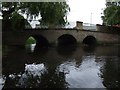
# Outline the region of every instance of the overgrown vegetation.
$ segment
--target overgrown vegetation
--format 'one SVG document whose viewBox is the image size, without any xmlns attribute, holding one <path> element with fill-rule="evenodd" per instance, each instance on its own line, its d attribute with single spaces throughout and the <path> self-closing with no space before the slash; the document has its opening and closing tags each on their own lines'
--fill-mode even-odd
<svg viewBox="0 0 120 90">
<path fill-rule="evenodd" d="M 27 15 L 27 19 L 29 18 L 31 20 L 35 19 L 36 17 L 40 15 L 41 17 L 40 21 L 39 19 L 41 25 L 45 25 L 49 27 L 62 26 L 64 26 L 67 22 L 68 24 L 67 19 L 67 14 L 70 10 L 70 9 L 67 3 L 65 2 L 18 2 L 20 3 L 16 2 L 4 2 L 2 3 L 3 19 L 11 19 L 13 20 L 21 23 L 21 21 L 19 20 L 24 19 L 19 13 L 21 13 Z M 20 25 L 17 23 L 18 28 Z M 16 22 L 14 23 L 15 25 L 16 23 Z"/>
<path fill-rule="evenodd" d="M 36 42 L 36 41 L 31 35 L 31 38 L 30 36 L 26 42 L 26 44 L 35 44 Z"/>
<path fill-rule="evenodd" d="M 111 5 L 111 6 L 106 7 L 103 13 L 104 15 L 103 17 L 102 15 L 103 23 L 106 25 L 120 25 L 120 6 Z"/>
</svg>

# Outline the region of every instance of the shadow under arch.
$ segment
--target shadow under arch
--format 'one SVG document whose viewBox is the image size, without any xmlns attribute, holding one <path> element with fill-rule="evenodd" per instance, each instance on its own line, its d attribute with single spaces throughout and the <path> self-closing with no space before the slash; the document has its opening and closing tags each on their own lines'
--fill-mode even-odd
<svg viewBox="0 0 120 90">
<path fill-rule="evenodd" d="M 84 52 L 90 53 L 94 53 L 96 49 L 96 46 L 83 46 L 82 48 Z"/>
<path fill-rule="evenodd" d="M 36 47 L 48 47 L 49 45 L 49 43 L 47 39 L 41 35 L 32 35 L 32 37 L 34 37 L 36 41 Z"/>
<path fill-rule="evenodd" d="M 74 38 L 76 37 L 72 37 L 74 36 L 67 34 L 65 34 L 63 35 L 58 38 L 58 44 L 57 42 L 58 46 L 70 46 L 78 44 L 77 43 L 76 39 Z"/>
<path fill-rule="evenodd" d="M 26 47 L 27 52 L 32 53 L 30 52 L 34 53 L 32 52 L 36 53 L 40 53 L 42 51 L 41 55 L 43 52 L 43 54 L 47 52 L 48 50 L 48 48 L 50 45 L 47 39 L 41 35 L 30 35 L 27 40 L 25 45 Z"/>
<path fill-rule="evenodd" d="M 90 46 L 95 46 L 97 43 L 97 41 L 95 37 L 91 35 L 88 36 L 84 38 L 82 43 L 87 45 Z"/>
<path fill-rule="evenodd" d="M 64 46 L 60 47 L 59 45 L 56 49 L 57 53 L 62 56 L 69 57 L 70 56 L 71 57 L 73 55 L 77 48 L 76 44 L 75 46 L 67 46 L 69 47 Z"/>
</svg>

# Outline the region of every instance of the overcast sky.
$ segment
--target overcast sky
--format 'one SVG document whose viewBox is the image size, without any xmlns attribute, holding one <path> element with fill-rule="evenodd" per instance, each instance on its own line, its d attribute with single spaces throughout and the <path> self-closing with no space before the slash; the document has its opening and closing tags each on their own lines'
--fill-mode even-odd
<svg viewBox="0 0 120 90">
<path fill-rule="evenodd" d="M 92 22 L 94 24 L 101 24 L 102 23 L 101 16 L 102 10 L 100 9 L 105 8 L 105 1 L 107 0 L 68 0 L 68 4 L 69 4 L 71 10 L 69 14 L 68 15 L 68 21 L 76 22 L 77 21 L 83 21 L 85 23 L 91 23 Z"/>
</svg>

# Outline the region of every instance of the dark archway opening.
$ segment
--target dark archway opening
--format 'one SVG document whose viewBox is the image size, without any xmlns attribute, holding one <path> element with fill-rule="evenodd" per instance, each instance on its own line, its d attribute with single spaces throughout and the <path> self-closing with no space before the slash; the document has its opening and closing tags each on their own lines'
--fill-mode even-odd
<svg viewBox="0 0 120 90">
<path fill-rule="evenodd" d="M 77 41 L 76 40 L 73 36 L 68 34 L 65 34 L 61 36 L 58 38 L 58 46 L 69 46 L 76 45 Z"/>
<path fill-rule="evenodd" d="M 36 39 L 32 36 L 30 36 L 26 41 L 25 45 L 26 51 L 30 53 L 31 52 L 33 52 L 36 45 Z"/>
<path fill-rule="evenodd" d="M 50 46 L 48 40 L 44 37 L 40 35 L 33 35 L 29 37 L 26 42 L 25 46 L 28 53 L 34 52 L 43 51 L 43 54 L 45 50 L 46 52 L 49 46 Z"/>
<path fill-rule="evenodd" d="M 97 41 L 95 37 L 93 36 L 88 36 L 83 40 L 83 44 L 90 45 L 88 46 L 93 46 L 97 44 Z"/>
<path fill-rule="evenodd" d="M 33 37 L 35 38 L 36 42 L 36 46 L 39 47 L 48 47 L 49 45 L 49 44 L 48 40 L 44 37 L 40 35 L 34 35 Z"/>
</svg>

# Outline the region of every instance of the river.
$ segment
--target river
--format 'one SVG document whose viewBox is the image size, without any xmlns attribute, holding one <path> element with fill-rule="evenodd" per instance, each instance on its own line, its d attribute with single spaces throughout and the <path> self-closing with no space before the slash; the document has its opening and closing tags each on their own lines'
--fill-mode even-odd
<svg viewBox="0 0 120 90">
<path fill-rule="evenodd" d="M 14 48 L 13 50 L 9 50 L 6 54 L 3 55 L 2 64 L 2 77 L 0 80 L 2 84 L 1 85 L 1 89 L 8 88 L 64 88 L 69 90 L 71 88 L 107 88 L 105 89 L 114 88 L 119 88 L 120 82 L 118 78 L 119 78 L 120 70 L 120 47 L 116 46 L 104 46 L 90 47 L 84 46 L 64 47 L 52 47 L 46 48 L 48 47 L 39 48 L 35 48 L 33 44 L 32 48 L 26 48 L 28 49 L 20 48 Z"/>
</svg>

